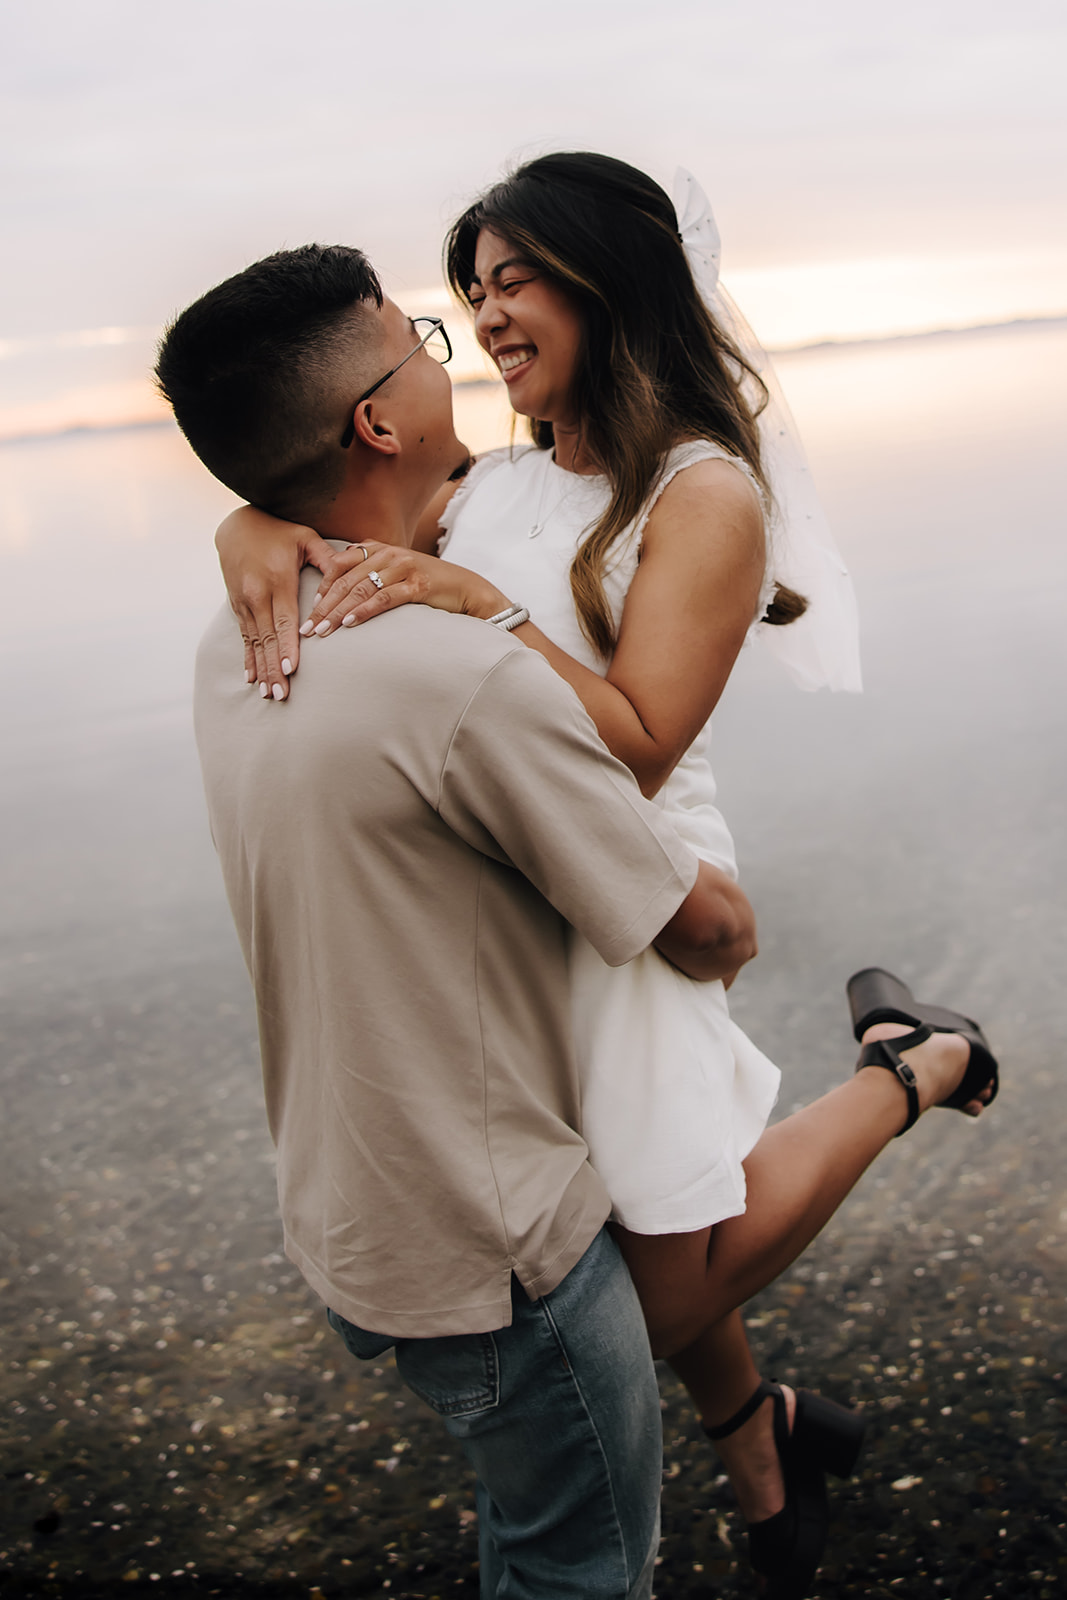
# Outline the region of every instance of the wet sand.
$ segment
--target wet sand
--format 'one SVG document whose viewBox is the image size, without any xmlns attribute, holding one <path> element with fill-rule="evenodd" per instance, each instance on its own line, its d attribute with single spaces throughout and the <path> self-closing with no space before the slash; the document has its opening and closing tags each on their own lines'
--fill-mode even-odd
<svg viewBox="0 0 1067 1600">
<path fill-rule="evenodd" d="M 4 1480 L 0 1495 L 0 1596 L 475 1596 L 476 1533 L 465 1467 L 434 1418 L 400 1387 L 388 1360 L 371 1369 L 350 1361 L 280 1248 L 271 1153 L 262 1117 L 252 1008 L 204 824 L 187 712 L 188 655 L 215 593 L 208 534 L 226 498 L 186 473 L 177 440 L 162 432 L 9 448 L 0 463 L 4 502 L 29 531 L 2 556 L 19 611 L 0 648 L 8 696 L 0 804 L 6 844 L 0 916 L 4 1157 L 0 1222 Z M 860 699 L 798 695 L 755 657 L 744 660 L 717 720 L 719 793 L 761 921 L 761 957 L 735 989 L 734 1013 L 785 1070 L 784 1112 L 841 1080 L 854 1059 L 842 989 L 850 970 L 879 962 L 982 1019 L 1005 1067 L 999 1102 L 978 1124 L 938 1111 L 889 1150 L 800 1264 L 748 1307 L 750 1332 L 764 1371 L 864 1405 L 872 1424 L 858 1477 L 833 1491 L 835 1523 L 818 1594 L 836 1596 L 1054 1597 L 1067 1589 L 1064 1416 L 1067 1185 L 1061 1153 L 1061 975 L 1067 962 L 1062 524 L 1052 467 L 1062 425 L 1045 403 L 966 411 L 967 371 L 1002 363 L 1033 396 L 1063 364 L 1065 336 L 1002 337 L 794 363 L 794 398 L 864 606 L 867 693 Z M 752 1594 L 738 1517 L 684 1400 L 665 1374 L 666 1471 L 660 1597 Z M 860 390 L 881 424 L 849 431 L 847 398 Z"/>
</svg>

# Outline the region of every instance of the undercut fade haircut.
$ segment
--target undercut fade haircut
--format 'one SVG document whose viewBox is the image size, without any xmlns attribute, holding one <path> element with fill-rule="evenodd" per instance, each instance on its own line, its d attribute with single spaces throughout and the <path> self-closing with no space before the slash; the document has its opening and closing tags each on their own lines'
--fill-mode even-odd
<svg viewBox="0 0 1067 1600">
<path fill-rule="evenodd" d="M 384 302 L 379 278 L 363 254 L 353 247 L 311 245 L 270 255 L 209 291 L 176 318 L 163 335 L 155 368 L 157 384 L 194 452 L 216 477 L 251 504 L 289 520 L 306 521 L 334 500 L 344 478 L 344 452 L 337 447 L 350 409 L 377 357 L 383 331 L 376 315 Z"/>
</svg>

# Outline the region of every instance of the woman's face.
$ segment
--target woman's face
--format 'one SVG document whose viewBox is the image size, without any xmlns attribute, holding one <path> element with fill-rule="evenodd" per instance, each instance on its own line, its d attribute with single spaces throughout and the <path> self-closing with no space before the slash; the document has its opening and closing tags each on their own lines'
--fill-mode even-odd
<svg viewBox="0 0 1067 1600">
<path fill-rule="evenodd" d="M 484 228 L 477 239 L 474 277 L 469 290 L 477 338 L 498 367 L 507 386 L 511 405 L 518 414 L 564 426 L 576 426 L 572 396 L 583 329 L 579 312 L 569 293 L 553 278 L 523 260 L 518 250 L 502 237 Z"/>
</svg>

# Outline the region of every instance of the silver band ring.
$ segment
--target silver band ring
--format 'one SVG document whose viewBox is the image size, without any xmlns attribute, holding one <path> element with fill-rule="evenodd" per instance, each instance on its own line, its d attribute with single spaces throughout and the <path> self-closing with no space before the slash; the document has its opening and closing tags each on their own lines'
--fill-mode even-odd
<svg viewBox="0 0 1067 1600">
<path fill-rule="evenodd" d="M 362 543 L 358 543 L 353 547 L 360 549 L 362 553 L 362 558 L 365 563 L 369 560 L 369 553 L 366 546 Z"/>
<path fill-rule="evenodd" d="M 368 576 L 375 586 L 377 590 L 381 591 L 386 586 L 376 570 L 371 570 L 368 574 Z"/>
</svg>

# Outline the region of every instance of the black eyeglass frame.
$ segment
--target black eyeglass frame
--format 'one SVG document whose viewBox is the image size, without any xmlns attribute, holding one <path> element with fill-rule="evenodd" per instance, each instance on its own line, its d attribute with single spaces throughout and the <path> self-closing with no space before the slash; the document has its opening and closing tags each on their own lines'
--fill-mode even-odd
<svg viewBox="0 0 1067 1600">
<path fill-rule="evenodd" d="M 419 317 L 410 319 L 413 327 L 417 328 L 421 324 L 430 323 L 430 329 L 396 366 L 389 371 L 366 390 L 352 405 L 352 414 L 339 442 L 341 447 L 347 449 L 353 441 L 355 436 L 354 410 L 362 403 L 369 398 L 398 372 L 404 364 L 423 349 L 436 332 L 440 332 L 445 342 L 447 353 L 439 365 L 446 365 L 452 358 L 453 350 L 442 319 L 435 317 Z"/>
</svg>

